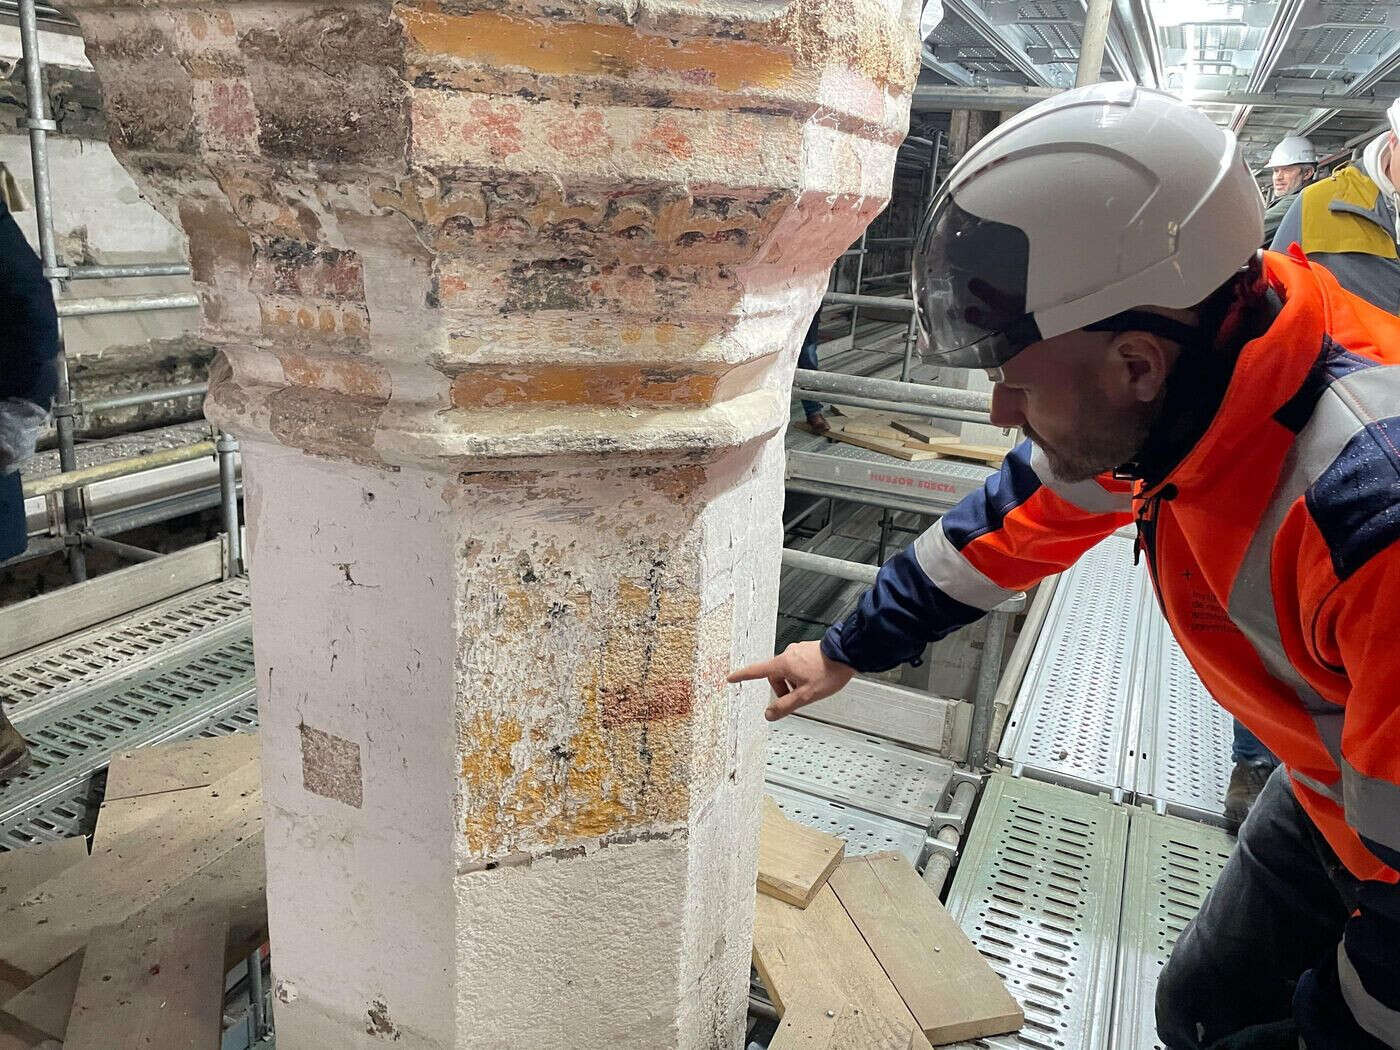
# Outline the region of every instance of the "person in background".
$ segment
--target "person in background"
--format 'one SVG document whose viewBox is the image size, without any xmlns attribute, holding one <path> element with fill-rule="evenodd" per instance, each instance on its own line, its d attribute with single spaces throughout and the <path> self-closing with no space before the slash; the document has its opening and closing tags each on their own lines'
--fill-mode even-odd
<svg viewBox="0 0 1400 1050">
<path fill-rule="evenodd" d="M 1281 222 L 1302 189 L 1311 183 L 1316 176 L 1317 156 L 1314 146 L 1308 139 L 1300 136 L 1287 136 L 1274 148 L 1267 165 L 1272 177 L 1272 195 L 1265 213 L 1265 247 L 1271 242 Z"/>
<path fill-rule="evenodd" d="M 0 203 L 0 310 L 4 319 L 0 327 L 0 563 L 21 553 L 27 548 L 27 530 L 19 468 L 34 454 L 36 440 L 46 426 L 50 408 L 58 388 L 59 329 L 52 291 L 39 260 L 18 227 L 8 207 Z M 29 745 L 0 710 L 0 783 L 19 774 L 29 765 Z"/>
<path fill-rule="evenodd" d="M 803 341 L 798 360 L 798 367 L 813 370 L 819 370 L 818 352 L 821 312 L 819 307 L 812 319 Z M 808 425 L 814 433 L 821 435 L 829 432 L 831 427 L 824 415 L 821 403 L 804 399 L 802 403 Z"/>
<path fill-rule="evenodd" d="M 1400 99 L 1387 112 L 1390 129 L 1372 140 L 1364 149 L 1360 163 L 1343 167 L 1331 176 L 1307 186 L 1293 201 L 1270 244 L 1273 251 L 1286 252 L 1297 243 L 1309 260 L 1324 265 L 1347 291 L 1392 314 L 1400 313 L 1400 255 L 1397 251 L 1397 187 L 1400 183 Z"/>
</svg>

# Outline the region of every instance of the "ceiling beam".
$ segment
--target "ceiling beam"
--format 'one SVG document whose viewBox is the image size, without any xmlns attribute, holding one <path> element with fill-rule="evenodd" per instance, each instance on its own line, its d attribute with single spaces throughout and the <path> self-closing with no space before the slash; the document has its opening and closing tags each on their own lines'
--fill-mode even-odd
<svg viewBox="0 0 1400 1050">
<path fill-rule="evenodd" d="M 1136 72 L 1136 80 L 1146 86 L 1156 88 L 1165 81 L 1159 43 L 1156 37 L 1155 26 L 1146 0 L 1114 0 L 1115 21 L 1123 36 Z"/>
<path fill-rule="evenodd" d="M 980 5 L 973 0 L 944 0 L 945 9 L 953 12 L 965 22 L 977 33 L 1007 62 L 1034 85 L 1049 86 L 1049 82 L 1044 75 L 1025 55 L 1024 50 L 1012 43 L 998 31 L 997 27 L 990 22 Z"/>
<path fill-rule="evenodd" d="M 958 109 L 1009 110 L 1021 109 L 1058 94 L 1060 89 L 1047 87 L 1003 86 L 945 88 L 937 86 L 921 85 L 914 89 L 913 106 L 914 111 L 933 111 Z M 1321 96 L 1310 94 L 1255 93 L 1208 91 L 1195 91 L 1187 101 L 1194 105 L 1247 105 L 1262 108 L 1307 110 L 1318 107 Z M 1330 111 L 1367 115 L 1384 115 L 1390 100 L 1373 98 L 1354 98 L 1339 94 L 1325 97 L 1327 106 L 1336 107 Z"/>
<path fill-rule="evenodd" d="M 1359 95 L 1369 92 L 1379 83 L 1392 73 L 1400 64 L 1400 42 L 1379 58 L 1371 70 L 1353 82 L 1344 92 L 1345 96 Z M 1337 106 L 1333 99 L 1328 99 L 1327 104 L 1330 108 L 1319 108 L 1299 123 L 1296 129 L 1297 134 L 1308 135 L 1342 112 L 1352 112 L 1348 108 Z M 1388 105 L 1380 110 L 1383 114 Z"/>
<path fill-rule="evenodd" d="M 1246 92 L 1255 93 L 1266 91 L 1267 84 L 1288 46 L 1295 28 L 1304 12 L 1315 4 L 1317 0 L 1280 0 L 1260 50 L 1258 58 L 1245 86 Z M 1243 129 L 1253 111 L 1253 105 L 1239 105 L 1234 109 L 1229 126 L 1238 135 Z"/>
</svg>

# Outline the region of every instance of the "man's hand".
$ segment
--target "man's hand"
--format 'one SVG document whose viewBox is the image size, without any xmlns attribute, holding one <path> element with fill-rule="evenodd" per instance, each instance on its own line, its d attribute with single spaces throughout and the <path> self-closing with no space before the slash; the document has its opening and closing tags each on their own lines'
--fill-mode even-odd
<svg viewBox="0 0 1400 1050">
<path fill-rule="evenodd" d="M 733 683 L 767 678 L 776 698 L 765 710 L 765 719 L 775 721 L 808 704 L 832 695 L 844 687 L 856 672 L 848 665 L 828 659 L 821 651 L 819 642 L 809 641 L 790 644 L 783 653 L 769 660 L 747 666 L 730 674 L 727 681 Z"/>
</svg>

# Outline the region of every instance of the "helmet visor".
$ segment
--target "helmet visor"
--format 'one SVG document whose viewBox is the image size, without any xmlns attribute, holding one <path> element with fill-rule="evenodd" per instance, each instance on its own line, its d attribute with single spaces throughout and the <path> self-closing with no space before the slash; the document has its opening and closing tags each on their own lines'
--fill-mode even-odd
<svg viewBox="0 0 1400 1050">
<path fill-rule="evenodd" d="M 1042 336 L 1032 316 L 1026 312 L 1026 299 L 1029 245 L 1025 232 L 1016 226 L 979 218 L 959 206 L 949 193 L 936 198 L 916 242 L 911 279 L 921 354 L 944 366 L 995 369 Z"/>
</svg>

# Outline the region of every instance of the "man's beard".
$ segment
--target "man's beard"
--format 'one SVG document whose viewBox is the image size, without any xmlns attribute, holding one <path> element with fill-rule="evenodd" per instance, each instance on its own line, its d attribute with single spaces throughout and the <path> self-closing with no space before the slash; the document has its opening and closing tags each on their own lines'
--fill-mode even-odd
<svg viewBox="0 0 1400 1050">
<path fill-rule="evenodd" d="M 1158 404 L 1143 407 L 1141 413 L 1116 420 L 1111 428 L 1089 424 L 1078 432 L 1074 438 L 1052 445 L 1028 426 L 1023 427 L 1024 432 L 1044 453 L 1057 479 L 1072 483 L 1090 479 L 1117 468 L 1135 459 L 1145 444 Z"/>
</svg>

